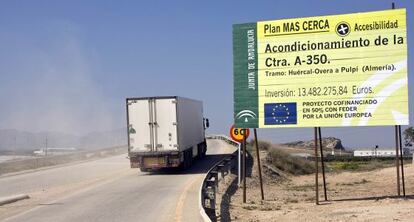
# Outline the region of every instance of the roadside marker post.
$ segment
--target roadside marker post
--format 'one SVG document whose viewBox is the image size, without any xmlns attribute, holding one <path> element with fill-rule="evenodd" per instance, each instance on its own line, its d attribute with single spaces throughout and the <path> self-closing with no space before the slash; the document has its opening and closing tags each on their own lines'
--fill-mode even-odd
<svg viewBox="0 0 414 222">
<path fill-rule="evenodd" d="M 244 137 L 243 142 L 243 170 L 242 168 L 243 174 L 243 203 L 246 203 L 246 168 L 247 170 L 246 164 L 247 166 L 246 161 L 246 137 Z"/>
<path fill-rule="evenodd" d="M 238 150 L 238 183 L 239 187 L 241 183 L 241 151 L 242 147 L 241 146 L 243 145 L 239 145 Z"/>
</svg>

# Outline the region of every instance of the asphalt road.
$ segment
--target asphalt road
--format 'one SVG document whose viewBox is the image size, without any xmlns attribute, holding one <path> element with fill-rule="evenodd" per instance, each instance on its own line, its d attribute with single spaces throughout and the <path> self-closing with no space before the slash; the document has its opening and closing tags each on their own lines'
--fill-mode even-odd
<svg viewBox="0 0 414 222">
<path fill-rule="evenodd" d="M 183 171 L 171 170 L 154 173 L 143 173 L 136 169 L 130 169 L 126 155 L 117 156 L 83 163 L 60 167 L 12 176 L 0 177 L 0 197 L 23 193 L 29 194 L 32 198 L 7 205 L 0 206 L 0 219 L 8 221 L 91 221 L 200 221 L 199 208 L 199 189 L 204 175 L 213 164 L 225 156 L 221 155 L 234 152 L 236 148 L 218 140 L 208 140 L 208 153 L 207 157 L 196 162 L 190 169 Z"/>
</svg>

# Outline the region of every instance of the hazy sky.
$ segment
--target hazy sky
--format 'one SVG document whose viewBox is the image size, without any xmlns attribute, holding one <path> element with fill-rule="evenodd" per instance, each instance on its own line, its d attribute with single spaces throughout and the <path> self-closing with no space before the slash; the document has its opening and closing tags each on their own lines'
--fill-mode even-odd
<svg viewBox="0 0 414 222">
<path fill-rule="evenodd" d="M 12 128 L 31 131 L 60 131 L 78 134 L 99 130 L 108 130 L 125 126 L 125 97 L 132 97 L 166 95 L 177 95 L 198 99 L 204 101 L 205 115 L 211 119 L 210 133 L 226 133 L 233 120 L 232 57 L 232 24 L 276 19 L 360 12 L 390 9 L 392 1 L 379 0 L 363 1 L 193 1 L 10 1 L 0 1 L 0 128 Z M 393 146 L 393 127 L 387 127 L 330 128 L 322 129 L 324 136 L 335 136 L 342 139 L 345 146 L 351 147 Z M 312 138 L 313 128 L 302 129 L 260 130 L 259 136 L 278 142 Z M 408 1 L 395 1 L 397 8 L 407 8 L 408 36 L 413 36 L 413 16 L 414 2 Z M 409 62 L 409 86 L 413 85 L 413 46 L 409 38 L 408 46 Z M 414 123 L 412 104 L 414 87 L 409 87 L 410 101 L 410 122 Z"/>
</svg>

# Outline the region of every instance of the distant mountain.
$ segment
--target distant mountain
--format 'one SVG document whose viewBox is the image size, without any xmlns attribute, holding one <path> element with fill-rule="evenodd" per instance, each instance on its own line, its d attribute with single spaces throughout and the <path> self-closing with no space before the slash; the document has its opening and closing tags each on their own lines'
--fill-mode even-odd
<svg viewBox="0 0 414 222">
<path fill-rule="evenodd" d="M 79 139 L 79 147 L 85 149 L 94 149 L 112 146 L 124 145 L 127 144 L 127 132 L 126 128 L 121 128 L 123 129 L 118 129 L 110 131 L 102 132 L 96 132 L 90 133 L 84 136 Z"/>
<path fill-rule="evenodd" d="M 45 147 L 47 142 L 47 147 L 74 147 L 80 149 L 96 149 L 113 146 L 122 145 L 127 143 L 126 129 L 118 129 L 110 131 L 100 132 L 94 132 L 83 136 L 79 136 L 71 134 L 56 132 L 38 132 L 36 133 L 21 131 L 13 129 L 0 129 L 0 150 L 3 151 L 7 150 L 11 151 L 16 150 L 14 151 L 34 150 Z"/>
<path fill-rule="evenodd" d="M 345 150 L 340 139 L 333 137 L 324 137 L 326 138 L 322 138 L 322 146 L 329 149 L 333 149 L 331 148 Z M 314 140 L 310 140 L 308 141 L 296 141 L 283 144 L 283 145 L 295 147 L 302 147 L 304 148 L 313 149 L 315 145 L 314 144 Z"/>
</svg>

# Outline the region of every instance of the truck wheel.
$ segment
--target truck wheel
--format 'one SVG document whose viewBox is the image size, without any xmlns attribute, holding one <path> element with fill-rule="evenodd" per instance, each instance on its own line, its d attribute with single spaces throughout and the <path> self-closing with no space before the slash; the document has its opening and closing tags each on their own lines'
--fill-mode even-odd
<svg viewBox="0 0 414 222">
<path fill-rule="evenodd" d="M 206 155 L 206 148 L 205 148 L 202 153 L 202 154 L 203 159 Z"/>
<path fill-rule="evenodd" d="M 190 167 L 192 165 L 193 157 L 192 149 L 186 149 L 188 150 L 184 151 L 185 152 L 184 167 L 186 169 Z"/>
<path fill-rule="evenodd" d="M 206 156 L 206 148 L 207 150 L 206 142 L 205 142 L 198 144 L 198 153 L 197 158 L 201 159 L 202 158 Z"/>
<path fill-rule="evenodd" d="M 201 145 L 201 156 L 204 158 L 206 155 L 207 147 L 206 142 L 203 142 Z"/>
<path fill-rule="evenodd" d="M 181 167 L 183 170 L 188 168 L 189 164 L 188 165 L 189 159 L 188 150 L 185 150 L 184 153 L 184 160 L 181 165 Z"/>
<path fill-rule="evenodd" d="M 190 166 L 193 165 L 193 150 L 191 150 L 190 153 Z"/>
<path fill-rule="evenodd" d="M 203 148 L 202 144 L 199 144 L 197 147 L 197 159 L 201 159 L 203 156 Z"/>
<path fill-rule="evenodd" d="M 193 162 L 193 153 L 192 148 L 189 152 L 189 168 L 192 164 Z"/>
</svg>

